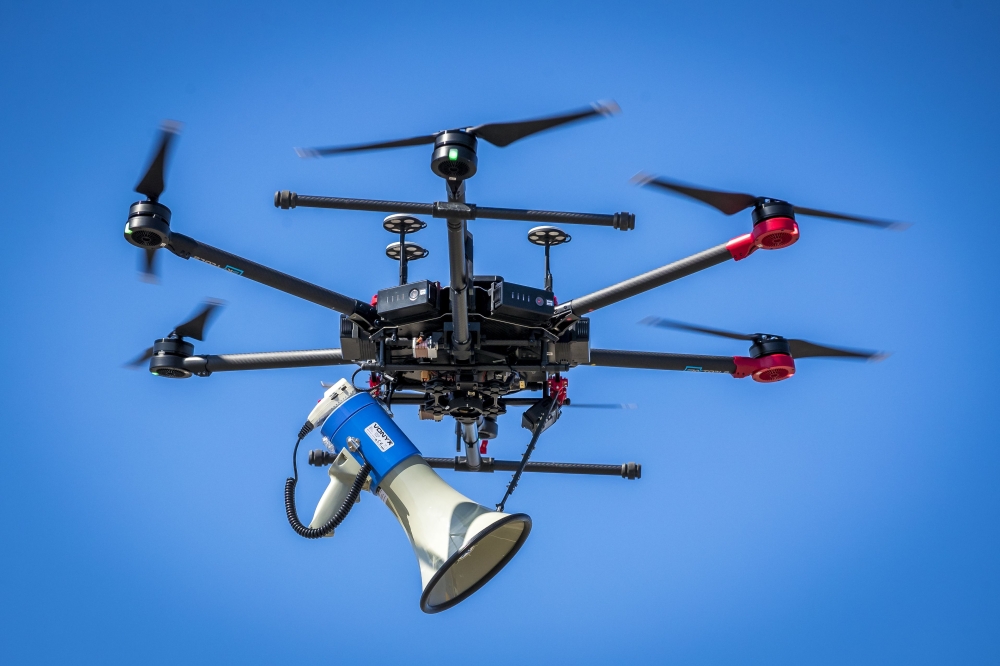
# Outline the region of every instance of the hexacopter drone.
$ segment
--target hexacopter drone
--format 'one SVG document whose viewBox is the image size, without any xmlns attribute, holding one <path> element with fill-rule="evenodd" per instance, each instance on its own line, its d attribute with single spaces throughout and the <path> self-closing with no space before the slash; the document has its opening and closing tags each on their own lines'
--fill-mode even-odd
<svg viewBox="0 0 1000 666">
<path fill-rule="evenodd" d="M 618 112 L 613 101 L 553 117 L 448 130 L 402 140 L 297 151 L 307 157 L 432 144 L 431 170 L 446 181 L 446 201 L 419 203 L 300 195 L 286 190 L 275 193 L 276 208 L 312 207 L 389 213 L 382 226 L 397 238 L 385 252 L 399 263 L 399 285 L 382 289 L 367 303 L 266 267 L 173 231 L 170 210 L 160 202 L 167 156 L 179 126 L 165 123 L 151 163 L 135 189 L 147 199 L 131 205 L 124 238 L 145 251 L 145 275 L 154 276 L 156 250 L 163 248 L 182 258 L 199 260 L 340 313 L 340 348 L 196 356 L 190 339 L 202 340 L 206 324 L 219 304 L 215 300 L 144 352 L 133 365 L 148 363 L 153 375 L 172 378 L 205 377 L 214 372 L 352 364 L 369 375 L 365 388 L 344 380 L 330 386 L 300 431 L 298 441 L 320 426 L 327 448 L 309 452 L 310 464 L 329 467 L 330 483 L 308 527 L 298 520 L 294 496 L 297 474 L 286 483 L 286 508 L 293 530 L 308 538 L 332 535 L 364 488 L 380 496 L 400 520 L 416 552 L 423 581 L 422 610 L 433 613 L 453 606 L 480 588 L 513 557 L 531 530 L 528 516 L 502 513 L 523 472 L 617 475 L 630 480 L 641 477 L 640 464 L 600 465 L 529 461 L 540 435 L 557 421 L 564 407 L 621 407 L 573 404 L 568 397 L 566 372 L 579 365 L 721 373 L 766 383 L 787 379 L 795 373 L 796 360 L 815 356 L 876 360 L 881 354 L 833 347 L 764 333 L 742 334 L 651 317 L 642 323 L 751 342 L 748 356 L 714 356 L 590 348 L 589 313 L 729 260 L 742 261 L 756 251 L 786 248 L 799 238 L 798 213 L 882 228 L 902 228 L 897 223 L 806 208 L 773 198 L 706 189 L 640 174 L 637 182 L 697 199 L 729 215 L 751 209 L 752 231 L 722 244 L 597 291 L 559 303 L 554 295 L 549 250 L 572 239 L 554 224 L 579 224 L 633 230 L 636 217 L 629 213 L 598 214 L 487 207 L 466 202 L 466 181 L 476 174 L 478 140 L 501 147 L 559 125 Z M 468 220 L 499 219 L 543 223 L 527 232 L 529 241 L 544 248 L 545 267 L 543 287 L 514 284 L 497 275 L 476 275 L 473 270 L 473 239 Z M 457 457 L 424 459 L 394 422 L 390 408 L 402 404 L 417 405 L 420 419 L 455 420 Z M 447 284 L 430 280 L 408 281 L 408 264 L 427 256 L 427 251 L 406 238 L 428 226 L 417 216 L 444 219 L 447 230 L 450 276 Z M 442 481 L 431 468 L 476 472 L 513 471 L 512 478 L 494 512 L 464 497 Z M 532 435 L 520 460 L 502 461 L 486 456 L 488 441 L 498 436 L 497 419 L 513 406 L 527 406 L 521 423 Z"/>
</svg>

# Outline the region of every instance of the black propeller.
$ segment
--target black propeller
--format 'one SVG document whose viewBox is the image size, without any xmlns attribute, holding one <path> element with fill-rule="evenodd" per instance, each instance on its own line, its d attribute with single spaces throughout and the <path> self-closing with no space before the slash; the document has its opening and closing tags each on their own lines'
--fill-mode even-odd
<svg viewBox="0 0 1000 666">
<path fill-rule="evenodd" d="M 787 343 L 790 356 L 794 358 L 823 357 L 836 357 L 862 359 L 872 361 L 879 361 L 884 359 L 888 354 L 877 352 L 839 348 L 822 345 L 798 339 L 787 339 L 780 336 L 760 333 L 744 334 L 706 327 L 696 326 L 671 320 L 655 317 L 648 317 L 639 323 L 660 328 L 688 331 L 732 339 L 749 341 L 757 345 L 770 341 L 783 341 Z"/>
<path fill-rule="evenodd" d="M 145 248 L 144 252 L 140 257 L 140 279 L 149 283 L 158 283 L 158 276 L 156 256 L 156 251 L 160 248 Z"/>
<path fill-rule="evenodd" d="M 142 178 L 136 186 L 135 191 L 146 196 L 150 200 L 156 202 L 165 188 L 164 172 L 170 148 L 181 127 L 180 122 L 167 120 L 161 126 L 160 135 L 157 148 Z"/>
<path fill-rule="evenodd" d="M 190 319 L 174 328 L 167 338 L 192 338 L 203 342 L 206 328 L 215 311 L 225 303 L 215 299 L 208 299 L 197 313 Z M 150 347 L 133 360 L 126 364 L 127 367 L 136 368 L 142 365 L 152 357 L 154 352 L 154 347 Z"/>
<path fill-rule="evenodd" d="M 690 197 L 707 204 L 728 215 L 732 215 L 762 203 L 770 201 L 787 203 L 782 200 L 742 193 L 727 192 L 697 187 L 639 172 L 632 180 L 641 185 L 651 186 Z M 911 225 L 904 223 L 894 222 L 865 217 L 837 213 L 793 205 L 796 214 L 813 216 L 868 225 L 880 228 L 900 231 Z"/>
<path fill-rule="evenodd" d="M 135 191 L 147 197 L 149 201 L 157 202 L 165 187 L 165 175 L 166 163 L 174 140 L 181 130 L 181 122 L 168 120 L 161 125 L 159 141 L 148 166 L 143 176 L 135 188 Z M 140 278 L 144 281 L 151 283 L 157 282 L 157 276 L 155 256 L 158 248 L 146 248 L 144 257 L 140 259 Z"/>
<path fill-rule="evenodd" d="M 620 112 L 619 106 L 612 101 L 594 103 L 589 107 L 566 113 L 542 118 L 502 123 L 490 123 L 462 129 L 478 138 L 499 147 L 505 147 L 528 136 L 565 124 L 596 116 L 609 116 Z M 317 157 L 354 152 L 433 144 L 438 136 L 445 130 L 435 133 L 397 140 L 363 144 L 309 149 L 297 148 L 296 152 L 301 157 Z"/>
<path fill-rule="evenodd" d="M 578 403 L 568 399 L 563 403 L 563 407 L 570 407 L 576 409 L 601 409 L 624 410 L 636 410 L 638 406 L 634 403 Z"/>
</svg>

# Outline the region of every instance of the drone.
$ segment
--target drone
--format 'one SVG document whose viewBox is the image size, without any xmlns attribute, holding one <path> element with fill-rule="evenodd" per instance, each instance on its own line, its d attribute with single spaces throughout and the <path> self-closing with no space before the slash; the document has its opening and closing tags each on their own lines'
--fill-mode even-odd
<svg viewBox="0 0 1000 666">
<path fill-rule="evenodd" d="M 749 232 L 710 248 L 591 293 L 560 301 L 554 293 L 550 251 L 572 239 L 560 225 L 587 225 L 627 232 L 635 228 L 636 216 L 628 212 L 587 213 L 489 207 L 467 201 L 467 182 L 477 174 L 480 141 L 502 148 L 549 129 L 619 113 L 617 103 L 599 102 L 582 109 L 547 117 L 450 129 L 404 139 L 353 145 L 296 150 L 304 158 L 339 156 L 368 151 L 430 146 L 430 169 L 445 182 L 445 199 L 427 203 L 304 195 L 284 189 L 275 193 L 274 205 L 284 211 L 302 207 L 384 213 L 383 228 L 394 237 L 384 252 L 399 265 L 399 283 L 381 289 L 369 302 L 350 297 L 211 246 L 173 230 L 170 210 L 161 202 L 166 164 L 180 125 L 164 124 L 150 164 L 134 190 L 147 198 L 131 205 L 124 234 L 128 242 L 143 250 L 143 275 L 155 277 L 156 255 L 162 248 L 183 259 L 192 258 L 339 313 L 340 347 L 327 349 L 207 355 L 196 354 L 190 339 L 203 340 L 206 325 L 221 304 L 209 301 L 193 318 L 157 341 L 132 364 L 147 364 L 153 375 L 168 378 L 206 377 L 217 372 L 348 365 L 368 374 L 368 386 L 352 388 L 374 397 L 390 415 L 396 405 L 416 405 L 420 420 L 454 420 L 457 454 L 454 458 L 424 458 L 430 467 L 468 472 L 514 472 L 496 511 L 502 511 L 524 472 L 612 475 L 632 480 L 641 478 L 641 465 L 634 463 L 603 465 L 530 461 L 539 438 L 568 407 L 617 408 L 630 406 L 573 403 L 568 395 L 568 372 L 579 366 L 717 373 L 768 384 L 793 377 L 798 360 L 819 357 L 862 360 L 880 360 L 881 353 L 836 347 L 765 333 L 738 333 L 656 317 L 647 318 L 642 324 L 750 342 L 748 356 L 719 356 L 591 348 L 591 313 L 725 262 L 746 260 L 757 251 L 790 247 L 800 238 L 799 216 L 818 217 L 881 229 L 901 229 L 900 223 L 803 207 L 776 198 L 702 188 L 642 173 L 634 179 L 638 184 L 697 200 L 731 216 L 749 210 Z M 511 220 L 540 224 L 527 231 L 527 241 L 544 249 L 544 280 L 541 286 L 516 284 L 494 274 L 477 274 L 474 269 L 474 240 L 468 222 L 475 220 Z M 410 264 L 428 256 L 428 251 L 409 239 L 437 219 L 443 220 L 448 242 L 448 280 L 409 280 Z M 486 456 L 488 443 L 498 437 L 498 419 L 514 406 L 525 406 L 520 424 L 532 434 L 520 460 L 499 460 Z M 334 452 L 311 451 L 310 463 L 319 466 L 334 464 Z"/>
</svg>

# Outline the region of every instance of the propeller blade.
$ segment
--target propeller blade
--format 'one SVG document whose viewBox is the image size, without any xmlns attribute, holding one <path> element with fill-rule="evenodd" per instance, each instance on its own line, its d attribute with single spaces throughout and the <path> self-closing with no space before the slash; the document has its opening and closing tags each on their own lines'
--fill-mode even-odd
<svg viewBox="0 0 1000 666">
<path fill-rule="evenodd" d="M 662 328 L 688 331 L 733 339 L 749 341 L 753 341 L 756 336 L 746 334 L 736 333 L 719 329 L 695 326 L 676 321 L 655 317 L 648 317 L 639 322 L 642 324 Z"/>
<path fill-rule="evenodd" d="M 154 349 L 153 347 L 149 347 L 139 356 L 133 360 L 125 364 L 126 368 L 136 369 L 142 365 L 153 356 Z"/>
<path fill-rule="evenodd" d="M 896 231 L 902 231 L 912 225 L 905 223 L 893 222 L 858 216 L 853 216 L 797 206 L 793 206 L 797 214 L 813 216 L 836 220 L 863 224 Z"/>
<path fill-rule="evenodd" d="M 536 133 L 561 125 L 595 116 L 606 116 L 619 113 L 620 109 L 614 101 L 595 103 L 585 109 L 549 117 L 504 123 L 490 123 L 472 127 L 467 130 L 483 140 L 500 147 L 504 147 L 516 141 Z M 318 148 L 296 148 L 296 153 L 302 158 L 327 156 L 338 154 L 432 144 L 440 132 L 397 140 L 353 145 Z"/>
<path fill-rule="evenodd" d="M 637 184 L 652 186 L 690 197 L 714 207 L 728 216 L 752 207 L 759 201 L 766 198 L 743 193 L 728 192 L 696 187 L 639 172 L 632 180 Z M 909 227 L 909 224 L 882 220 L 867 217 L 842 214 L 794 205 L 795 212 L 799 214 L 867 225 L 890 230 L 901 231 Z"/>
<path fill-rule="evenodd" d="M 562 114 L 540 118 L 512 122 L 484 124 L 468 129 L 479 138 L 498 147 L 505 147 L 528 136 L 562 125 L 596 116 L 608 116 L 620 113 L 620 107 L 613 101 L 593 103 L 590 107 Z"/>
<path fill-rule="evenodd" d="M 637 404 L 633 403 L 579 403 L 571 401 L 563 404 L 564 407 L 584 409 L 599 409 L 632 410 L 637 409 Z"/>
<path fill-rule="evenodd" d="M 296 153 L 302 158 L 327 156 L 337 154 L 394 148 L 433 144 L 438 133 L 426 135 L 397 140 L 363 144 L 318 148 L 296 148 Z"/>
<path fill-rule="evenodd" d="M 631 179 L 637 184 L 657 187 L 669 191 L 690 197 L 714 207 L 727 215 L 732 215 L 755 205 L 759 198 L 751 194 L 727 192 L 696 187 L 665 179 L 656 177 L 641 172 Z"/>
<path fill-rule="evenodd" d="M 192 338 L 200 341 L 204 339 L 203 336 L 210 317 L 217 308 L 224 304 L 222 301 L 210 299 L 196 315 L 186 322 L 178 326 L 174 329 L 173 333 L 179 337 L 186 338 Z"/>
<path fill-rule="evenodd" d="M 141 260 L 140 277 L 144 282 L 151 283 L 158 283 L 158 277 L 156 267 L 156 251 L 160 248 L 146 248 Z"/>
<path fill-rule="evenodd" d="M 821 345 L 798 339 L 788 339 L 790 355 L 795 359 L 813 357 L 834 357 L 862 359 L 872 361 L 880 361 L 887 357 L 887 353 L 869 351 L 845 349 Z"/>
<path fill-rule="evenodd" d="M 146 196 L 149 200 L 156 201 L 165 189 L 164 175 L 166 162 L 172 142 L 180 130 L 181 124 L 176 121 L 165 121 L 161 127 L 159 145 L 144 175 L 136 187 L 135 191 Z"/>
</svg>

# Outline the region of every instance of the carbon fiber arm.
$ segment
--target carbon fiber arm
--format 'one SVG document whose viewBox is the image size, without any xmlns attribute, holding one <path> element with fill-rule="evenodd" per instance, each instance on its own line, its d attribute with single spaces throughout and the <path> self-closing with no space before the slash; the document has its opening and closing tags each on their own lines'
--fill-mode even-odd
<svg viewBox="0 0 1000 666">
<path fill-rule="evenodd" d="M 351 361 L 344 359 L 340 349 L 311 350 L 271 352 L 194 356 L 184 358 L 184 367 L 192 372 L 203 376 L 215 372 L 327 366 L 354 364 Z"/>
<path fill-rule="evenodd" d="M 596 366 L 664 370 L 704 372 L 733 374 L 736 370 L 736 364 L 733 357 L 725 356 L 690 355 L 640 351 L 590 349 L 590 365 Z"/>
<path fill-rule="evenodd" d="M 168 249 L 185 260 L 192 257 L 201 261 L 344 314 L 361 323 L 371 324 L 377 319 L 376 309 L 368 304 L 259 264 L 200 242 L 182 234 L 170 233 Z"/>
<path fill-rule="evenodd" d="M 734 258 L 726 243 L 712 248 L 584 296 L 576 298 L 557 307 L 556 316 L 569 316 L 578 317 L 615 303 L 724 262 Z"/>
<path fill-rule="evenodd" d="M 275 206 L 283 209 L 307 207 L 421 215 L 457 220 L 496 219 L 551 223 L 560 223 L 607 226 L 626 231 L 634 228 L 635 216 L 627 211 L 610 214 L 597 214 L 539 210 L 486 207 L 454 201 L 430 203 L 403 202 L 303 195 L 288 191 L 280 191 L 275 194 Z"/>
</svg>

